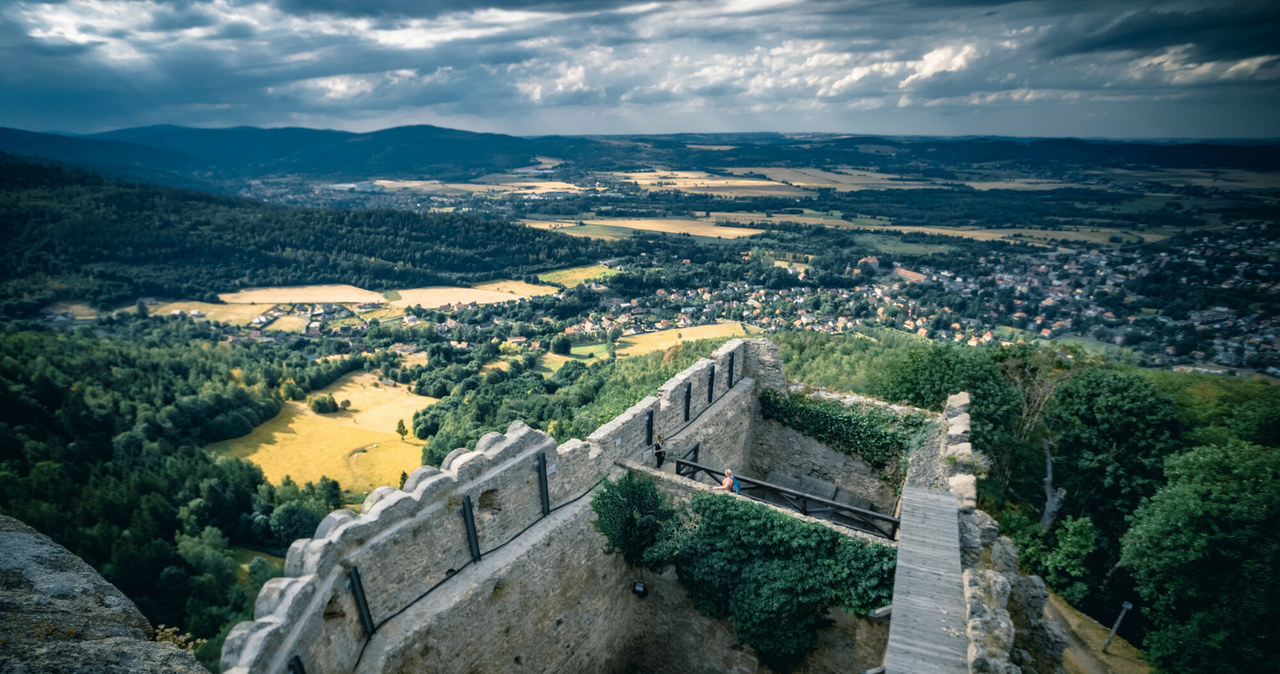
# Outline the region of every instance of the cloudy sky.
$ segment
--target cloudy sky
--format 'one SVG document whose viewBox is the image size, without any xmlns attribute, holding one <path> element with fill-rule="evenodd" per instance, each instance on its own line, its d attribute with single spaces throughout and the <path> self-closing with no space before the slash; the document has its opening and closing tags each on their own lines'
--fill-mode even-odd
<svg viewBox="0 0 1280 674">
<path fill-rule="evenodd" d="M 45 2 L 0 0 L 0 127 L 85 132 L 148 124 L 302 126 L 364 130 L 419 123 L 519 134 L 705 131 L 808 131 L 938 135 L 973 134 L 1106 137 L 1280 137 L 1280 0 L 1198 1 L 1092 0 L 637 0 L 69 0 Z"/>
</svg>

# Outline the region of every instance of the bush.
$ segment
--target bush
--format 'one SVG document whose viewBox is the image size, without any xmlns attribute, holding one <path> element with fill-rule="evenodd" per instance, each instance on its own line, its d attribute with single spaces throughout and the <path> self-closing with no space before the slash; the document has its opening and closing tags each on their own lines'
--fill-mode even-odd
<svg viewBox="0 0 1280 674">
<path fill-rule="evenodd" d="M 667 498 L 658 491 L 653 480 L 647 477 L 639 477 L 631 470 L 614 481 L 604 480 L 602 489 L 592 501 L 592 507 L 597 516 L 593 527 L 609 540 L 605 553 L 621 552 L 626 563 L 634 567 L 642 564 L 645 552 L 656 542 L 661 527 L 676 516 L 676 510 L 670 506 Z"/>
<path fill-rule="evenodd" d="M 829 607 L 837 606 L 850 613 L 862 615 L 891 601 L 896 551 L 890 547 L 859 541 L 817 524 L 802 521 L 749 501 L 705 493 L 696 495 L 691 503 L 693 518 L 686 523 L 673 520 L 644 558 L 650 566 L 675 565 L 681 583 L 697 610 L 713 618 L 728 617 L 737 630 L 738 641 L 755 649 L 762 662 L 775 670 L 786 671 L 799 662 L 816 644 L 816 634 Z"/>
</svg>

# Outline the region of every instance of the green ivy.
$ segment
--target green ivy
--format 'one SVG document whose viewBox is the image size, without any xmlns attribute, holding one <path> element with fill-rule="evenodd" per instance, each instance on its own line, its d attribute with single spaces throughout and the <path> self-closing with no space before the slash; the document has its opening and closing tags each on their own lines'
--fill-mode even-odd
<svg viewBox="0 0 1280 674">
<path fill-rule="evenodd" d="M 862 615 L 891 601 L 896 550 L 843 535 L 827 527 L 795 518 L 750 501 L 705 493 L 694 496 L 690 520 L 671 520 L 644 558 L 650 566 L 675 565 L 679 579 L 697 610 L 713 618 L 728 618 L 735 627 L 738 641 L 753 648 L 764 664 L 777 671 L 789 671 L 813 649 L 829 608 L 837 606 L 851 614 Z"/>
<path fill-rule="evenodd" d="M 763 389 L 759 394 L 763 416 L 781 423 L 822 442 L 838 451 L 859 456 L 881 471 L 896 466 L 905 454 L 913 438 L 926 424 L 926 418 L 917 412 L 900 416 L 880 406 L 852 407 L 829 401 L 811 400 L 798 393 L 783 394 L 770 389 Z"/>
<path fill-rule="evenodd" d="M 653 545 L 663 524 L 672 520 L 677 515 L 665 495 L 658 491 L 652 478 L 637 475 L 632 471 L 628 471 L 616 480 L 604 480 L 601 491 L 592 499 L 592 508 L 598 516 L 593 525 L 608 541 L 605 553 L 620 552 L 630 566 L 640 566 L 647 549 Z"/>
</svg>

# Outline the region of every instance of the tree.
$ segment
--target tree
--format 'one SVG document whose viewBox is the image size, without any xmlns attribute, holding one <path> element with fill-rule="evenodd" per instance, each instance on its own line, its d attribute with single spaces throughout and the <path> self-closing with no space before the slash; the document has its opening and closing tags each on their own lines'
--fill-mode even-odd
<svg viewBox="0 0 1280 674">
<path fill-rule="evenodd" d="M 550 348 L 553 353 L 561 355 L 570 355 L 572 344 L 568 337 L 564 335 L 558 335 L 550 341 Z"/>
<path fill-rule="evenodd" d="M 1233 439 L 1221 446 L 1202 446 L 1166 460 L 1164 473 L 1169 482 L 1137 510 L 1132 527 L 1123 540 L 1123 564 L 1130 569 L 1152 625 L 1143 644 L 1150 659 L 1164 671 L 1211 671 L 1232 674 L 1280 670 L 1280 642 L 1275 639 L 1274 626 L 1280 622 L 1280 539 L 1275 534 L 1275 523 L 1280 520 L 1280 450 Z"/>
<path fill-rule="evenodd" d="M 662 526 L 677 515 L 665 496 L 659 492 L 653 480 L 647 477 L 639 477 L 632 471 L 628 471 L 616 480 L 605 480 L 600 491 L 592 501 L 592 508 L 597 517 L 592 526 L 608 540 L 607 553 L 620 552 L 628 565 L 635 566 L 641 565 L 644 554 L 655 542 Z"/>
<path fill-rule="evenodd" d="M 408 429 L 405 424 L 403 419 L 399 419 L 395 430 L 400 437 L 403 443 L 405 438 L 408 433 Z"/>
</svg>

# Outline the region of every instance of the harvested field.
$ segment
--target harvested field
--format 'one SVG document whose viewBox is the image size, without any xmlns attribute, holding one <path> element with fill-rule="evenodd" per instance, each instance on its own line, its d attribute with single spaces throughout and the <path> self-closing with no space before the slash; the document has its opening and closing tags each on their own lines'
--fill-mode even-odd
<svg viewBox="0 0 1280 674">
<path fill-rule="evenodd" d="M 614 179 L 634 182 L 643 189 L 654 191 L 659 190 L 669 190 L 725 196 L 802 196 L 808 194 L 805 190 L 771 180 L 734 176 L 720 176 L 698 171 L 654 171 L 652 172 L 616 172 L 608 175 Z M 735 170 L 740 174 L 748 170 Z"/>
<path fill-rule="evenodd" d="M 400 472 L 410 472 L 420 465 L 422 444 L 411 437 L 404 443 L 395 432 L 397 420 L 404 419 L 409 424 L 414 412 L 436 402 L 434 398 L 413 395 L 404 387 L 381 387 L 374 373 L 357 373 L 345 376 L 329 387 L 311 394 L 332 393 L 337 400 L 351 400 L 351 409 L 324 415 L 313 413 L 304 402 L 288 402 L 277 417 L 257 427 L 247 436 L 211 444 L 206 449 L 219 455 L 246 459 L 259 466 L 269 481 L 278 484 L 287 474 L 300 484 L 326 476 L 338 481 L 345 490 L 368 491 L 382 485 L 398 485 Z"/>
<path fill-rule="evenodd" d="M 536 371 L 546 377 L 553 376 L 565 363 L 576 359 L 570 356 L 552 353 L 544 353 L 540 359 Z"/>
<path fill-rule="evenodd" d="M 634 231 L 626 228 L 597 225 L 579 225 L 575 222 L 548 221 L 538 220 L 524 220 L 525 225 L 539 229 L 553 230 L 566 235 L 605 240 L 623 240 L 633 236 Z"/>
<path fill-rule="evenodd" d="M 236 325 L 246 325 L 255 317 L 272 308 L 275 303 L 270 303 L 253 305 L 249 304 L 220 304 L 201 302 L 168 302 L 149 307 L 148 310 L 151 315 L 168 316 L 175 310 L 190 315 L 192 311 L 199 311 L 208 319 Z"/>
<path fill-rule="evenodd" d="M 353 286 L 332 284 L 288 287 L 252 288 L 232 293 L 219 294 L 219 299 L 224 302 L 238 304 L 316 303 L 349 303 L 380 302 L 384 300 L 380 294 Z"/>
<path fill-rule="evenodd" d="M 300 333 L 305 332 L 309 321 L 309 317 L 290 314 L 280 317 L 267 326 L 267 329 Z"/>
<path fill-rule="evenodd" d="M 530 297 L 547 295 L 556 293 L 560 290 L 553 286 L 536 285 L 517 280 L 498 280 L 473 285 L 473 289 L 506 293 L 523 297 Z"/>
<path fill-rule="evenodd" d="M 744 336 L 747 332 L 740 323 L 732 322 L 665 330 L 624 337 L 618 341 L 617 354 L 621 357 L 641 355 L 655 351 L 664 350 L 679 343 L 710 338 Z"/>
<path fill-rule="evenodd" d="M 547 272 L 538 275 L 539 280 L 549 283 L 557 283 L 569 287 L 573 287 L 594 279 L 604 279 L 622 272 L 600 265 L 586 265 L 588 266 L 575 267 Z"/>
<path fill-rule="evenodd" d="M 400 299 L 393 300 L 392 304 L 397 307 L 411 307 L 419 304 L 424 308 L 434 308 L 457 303 L 467 304 L 473 302 L 480 304 L 491 304 L 521 299 L 519 295 L 509 293 L 471 288 L 444 286 L 434 286 L 421 288 L 396 290 Z"/>
</svg>

